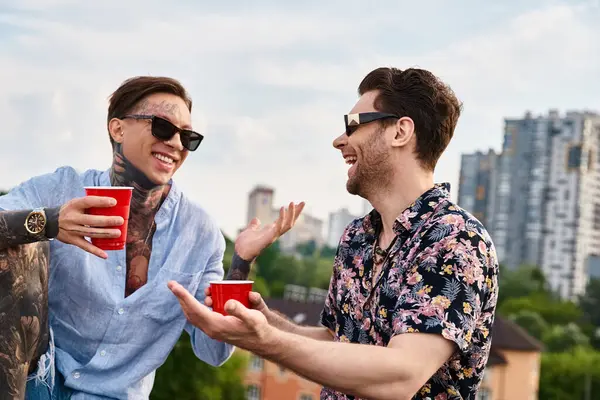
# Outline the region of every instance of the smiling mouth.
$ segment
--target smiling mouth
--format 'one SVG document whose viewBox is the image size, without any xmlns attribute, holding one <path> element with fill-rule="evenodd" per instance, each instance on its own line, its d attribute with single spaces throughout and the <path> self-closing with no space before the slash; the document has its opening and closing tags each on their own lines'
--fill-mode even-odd
<svg viewBox="0 0 600 400">
<path fill-rule="evenodd" d="M 346 164 L 350 165 L 351 166 L 355 164 L 357 160 L 357 157 L 355 156 L 347 156 L 345 157 L 344 157 Z"/>
<path fill-rule="evenodd" d="M 152 153 L 153 157 L 154 157 L 162 162 L 170 165 L 175 163 L 175 160 L 169 157 L 159 153 Z"/>
</svg>

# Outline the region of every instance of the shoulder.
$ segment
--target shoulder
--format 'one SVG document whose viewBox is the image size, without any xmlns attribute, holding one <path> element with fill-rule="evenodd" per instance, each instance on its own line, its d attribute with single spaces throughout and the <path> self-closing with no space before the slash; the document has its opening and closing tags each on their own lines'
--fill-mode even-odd
<svg viewBox="0 0 600 400">
<path fill-rule="evenodd" d="M 221 250 L 225 248 L 225 239 L 220 227 L 218 220 L 212 215 L 198 202 L 191 199 L 183 193 L 179 192 L 178 220 L 189 228 L 197 238 L 197 240 L 206 242 L 214 246 Z"/>
<path fill-rule="evenodd" d="M 79 173 L 73 168 L 69 166 L 62 166 L 51 172 L 35 176 L 24 181 L 9 190 L 8 194 L 2 197 L 0 203 L 0 208 L 5 209 L 13 209 L 43 207 L 51 207 L 58 206 L 71 198 L 74 190 L 79 187 L 80 179 Z"/>
<path fill-rule="evenodd" d="M 487 230 L 477 218 L 451 201 L 447 201 L 431 218 L 421 235 L 421 239 L 425 255 L 442 255 L 446 258 L 477 258 L 480 262 L 484 262 L 487 267 L 497 268 L 498 263 L 494 244 Z"/>
</svg>

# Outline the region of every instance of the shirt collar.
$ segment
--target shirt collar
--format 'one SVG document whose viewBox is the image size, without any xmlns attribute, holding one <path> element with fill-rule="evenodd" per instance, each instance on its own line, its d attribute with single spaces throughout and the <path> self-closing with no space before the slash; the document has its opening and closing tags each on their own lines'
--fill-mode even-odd
<svg viewBox="0 0 600 400">
<path fill-rule="evenodd" d="M 450 197 L 450 184 L 448 182 L 436 184 L 420 196 L 397 217 L 393 227 L 395 233 L 399 234 L 405 231 L 412 232 L 413 228 L 417 227 L 424 217 L 429 211 L 434 210 L 440 203 L 447 201 Z M 366 232 L 373 235 L 380 231 L 382 224 L 380 215 L 374 208 L 363 220 L 363 227 Z"/>
</svg>

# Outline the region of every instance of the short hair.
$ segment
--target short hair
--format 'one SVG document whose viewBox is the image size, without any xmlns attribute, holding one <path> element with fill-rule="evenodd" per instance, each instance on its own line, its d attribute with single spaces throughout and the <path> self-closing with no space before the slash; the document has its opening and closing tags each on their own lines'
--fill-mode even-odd
<svg viewBox="0 0 600 400">
<path fill-rule="evenodd" d="M 424 167 L 432 171 L 434 170 L 438 160 L 448 145 L 453 136 L 456 125 L 462 109 L 462 105 L 455 95 L 452 89 L 427 70 L 413 68 L 402 70 L 396 68 L 382 67 L 372 71 L 363 79 L 358 88 L 359 95 L 372 91 L 379 91 L 373 106 L 379 111 L 409 117 L 413 120 L 415 126 L 416 142 L 416 147 L 415 151 L 418 159 Z M 396 120 L 383 120 L 382 124 L 391 124 Z"/>
<path fill-rule="evenodd" d="M 120 118 L 133 111 L 138 104 L 144 99 L 153 94 L 162 93 L 173 94 L 183 99 L 190 112 L 192 109 L 192 100 L 188 93 L 181 83 L 175 79 L 167 77 L 143 76 L 137 76 L 126 80 L 113 92 L 109 98 L 109 103 L 107 119 L 107 124 L 114 118 Z M 112 145 L 114 146 L 114 142 L 109 132 L 109 137 Z"/>
</svg>

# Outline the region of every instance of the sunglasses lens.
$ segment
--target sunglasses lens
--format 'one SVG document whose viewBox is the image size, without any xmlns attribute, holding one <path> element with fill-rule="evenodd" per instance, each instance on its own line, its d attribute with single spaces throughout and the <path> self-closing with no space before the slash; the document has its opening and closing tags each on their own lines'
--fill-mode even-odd
<svg viewBox="0 0 600 400">
<path fill-rule="evenodd" d="M 191 131 L 186 130 L 181 132 L 181 137 L 182 145 L 187 149 L 191 151 L 195 151 L 199 146 L 202 141 L 203 136 L 198 133 Z"/>
<path fill-rule="evenodd" d="M 177 130 L 177 128 L 167 120 L 158 117 L 154 117 L 152 124 L 152 134 L 157 138 L 161 140 L 169 140 L 173 137 Z"/>
</svg>

